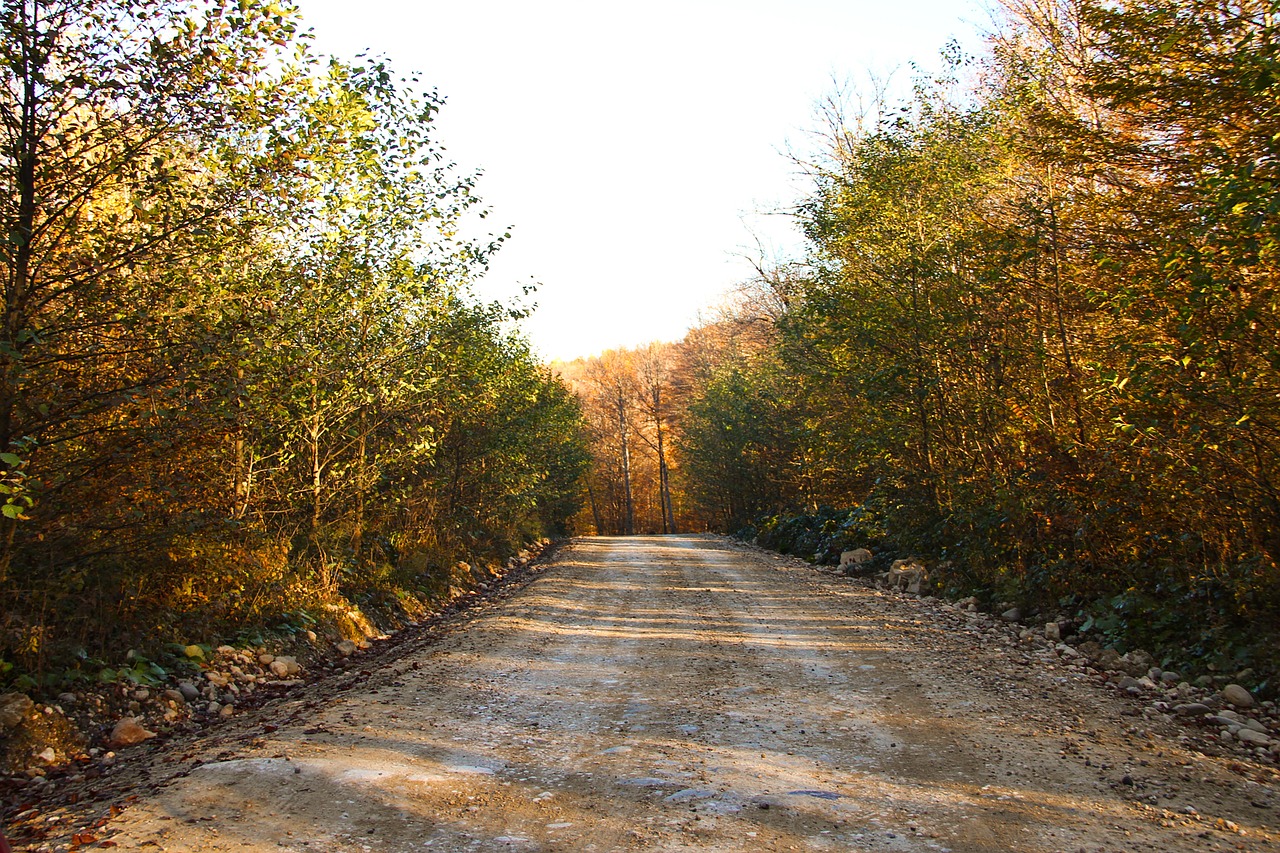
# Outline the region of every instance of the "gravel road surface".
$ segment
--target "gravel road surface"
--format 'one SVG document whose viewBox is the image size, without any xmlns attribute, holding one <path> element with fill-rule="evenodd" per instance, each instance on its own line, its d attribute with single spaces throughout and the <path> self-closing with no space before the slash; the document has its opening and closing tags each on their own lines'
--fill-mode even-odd
<svg viewBox="0 0 1280 853">
<path fill-rule="evenodd" d="M 597 851 L 624 850 L 1087 851 L 1278 850 L 1275 778 L 1196 752 L 1136 713 L 1137 703 L 1069 671 L 1052 650 L 1018 642 L 1009 628 L 936 601 L 881 591 L 718 536 L 577 539 L 532 580 L 462 618 L 428 641 L 406 644 L 340 689 L 321 686 L 240 721 L 235 747 L 166 744 L 152 761 L 183 771 L 140 793 L 92 835 L 129 851 Z"/>
</svg>

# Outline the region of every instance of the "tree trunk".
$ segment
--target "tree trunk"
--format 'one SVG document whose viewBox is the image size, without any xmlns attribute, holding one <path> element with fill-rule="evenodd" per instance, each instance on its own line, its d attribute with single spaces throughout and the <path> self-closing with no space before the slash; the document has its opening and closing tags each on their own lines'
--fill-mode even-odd
<svg viewBox="0 0 1280 853">
<path fill-rule="evenodd" d="M 317 412 L 312 418 L 308 432 L 310 456 L 311 526 L 311 534 L 314 541 L 317 537 L 320 526 L 322 501 L 323 472 L 321 463 L 320 434 L 320 416 Z"/>
<path fill-rule="evenodd" d="M 368 468 L 366 456 L 367 448 L 367 435 L 365 429 L 365 418 L 362 412 L 361 418 L 360 435 L 357 445 L 357 470 L 355 504 L 355 517 L 353 523 L 352 548 L 358 565 L 362 548 L 365 507 L 366 480 L 368 476 Z"/>
<path fill-rule="evenodd" d="M 22 3 L 23 27 L 18 37 L 23 40 L 22 63 L 17 70 L 22 81 L 22 97 L 19 133 L 12 152 L 17 162 L 18 217 L 10 237 L 16 241 L 11 277 L 5 284 L 4 301 L 3 354 L 0 358 L 3 369 L 0 379 L 0 452 L 13 452 L 13 442 L 16 437 L 13 419 L 18 403 L 18 385 L 22 368 L 21 351 L 26 348 L 21 334 L 27 323 L 26 311 L 31 285 L 31 269 L 36 211 L 36 166 L 39 148 L 39 134 L 37 130 L 37 97 L 36 82 L 48 58 L 40 53 L 37 37 L 39 4 Z M 0 522 L 4 526 L 0 533 L 0 583 L 7 578 L 18 520 L 5 516 Z"/>
<path fill-rule="evenodd" d="M 1055 198 L 1053 192 L 1053 172 L 1050 168 L 1048 175 L 1049 213 L 1052 253 L 1051 260 L 1052 264 L 1053 290 L 1057 328 L 1065 369 L 1069 385 L 1070 401 L 1075 421 L 1077 441 L 1083 446 L 1086 442 L 1086 433 L 1078 377 L 1066 323 L 1063 301 L 1061 265 L 1061 245 Z"/>
<path fill-rule="evenodd" d="M 661 387 L 655 383 L 652 394 L 653 400 L 653 409 L 659 467 L 660 509 L 662 516 L 662 530 L 664 534 L 675 533 L 675 528 L 669 482 L 669 470 L 665 455 L 663 430 L 662 426 Z"/>
<path fill-rule="evenodd" d="M 596 536 L 604 535 L 604 526 L 602 517 L 589 477 L 585 477 L 589 500 L 591 508 Z"/>
<path fill-rule="evenodd" d="M 625 400 L 621 385 L 617 390 L 617 406 L 619 426 L 625 509 L 624 530 L 624 535 L 634 535 L 634 509 L 631 484 L 629 438 L 626 421 Z"/>
</svg>

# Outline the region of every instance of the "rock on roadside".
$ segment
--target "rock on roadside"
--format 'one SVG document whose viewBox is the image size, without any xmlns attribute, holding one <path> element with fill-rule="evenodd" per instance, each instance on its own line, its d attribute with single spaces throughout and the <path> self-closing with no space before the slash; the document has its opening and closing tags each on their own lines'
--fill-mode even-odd
<svg viewBox="0 0 1280 853">
<path fill-rule="evenodd" d="M 119 720 L 113 729 L 107 743 L 114 748 L 121 748 L 138 744 L 156 736 L 155 733 L 143 728 L 134 718 L 129 717 Z"/>
<path fill-rule="evenodd" d="M 0 731 L 14 728 L 21 724 L 34 706 L 34 702 L 25 694 L 13 692 L 0 695 Z"/>
<path fill-rule="evenodd" d="M 1229 684 L 1222 690 L 1221 695 L 1223 700 L 1237 707 L 1244 708 L 1252 707 L 1254 703 L 1254 699 L 1252 695 L 1248 690 L 1237 684 Z"/>
<path fill-rule="evenodd" d="M 301 673 L 301 667 L 295 657 L 282 655 L 280 656 L 275 656 L 268 666 L 271 672 L 279 678 L 287 678 Z"/>
</svg>

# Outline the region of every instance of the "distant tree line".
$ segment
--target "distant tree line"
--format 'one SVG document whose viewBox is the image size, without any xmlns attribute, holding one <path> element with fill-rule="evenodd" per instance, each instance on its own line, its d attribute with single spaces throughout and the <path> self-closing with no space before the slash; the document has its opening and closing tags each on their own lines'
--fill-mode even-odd
<svg viewBox="0 0 1280 853">
<path fill-rule="evenodd" d="M 142 642 L 195 641 L 289 621 L 291 613 L 351 601 L 430 595 L 453 584 L 459 561 L 499 563 L 528 541 L 562 530 L 577 506 L 584 451 L 578 402 L 511 330 L 521 311 L 475 301 L 468 287 L 506 237 L 486 232 L 473 176 L 454 167 L 434 138 L 434 120 L 443 100 L 373 60 L 321 62 L 310 54 L 291 8 L 262 0 L 3 0 L 0 160 L 3 278 L 0 305 L 0 669 L 37 674 L 53 659 L 91 661 Z"/>
<path fill-rule="evenodd" d="M 697 330 L 674 350 L 692 352 L 716 337 L 715 357 L 681 373 L 673 424 L 675 499 L 692 523 L 729 531 L 751 526 L 763 515 L 841 508 L 846 540 L 942 562 L 939 584 L 1093 615 L 1108 631 L 1206 657 L 1240 649 L 1224 666 L 1265 663 L 1275 670 L 1280 603 L 1280 43 L 1273 3 L 1201 0 L 1011 0 L 988 53 L 978 60 L 949 48 L 947 73 L 919 81 L 906 103 L 872 102 L 856 113 L 831 108 L 826 150 L 809 164 L 814 189 L 797 211 L 812 251 L 802 264 L 767 272 L 734 314 Z M 596 476 L 616 468 L 616 437 L 596 440 Z"/>
</svg>

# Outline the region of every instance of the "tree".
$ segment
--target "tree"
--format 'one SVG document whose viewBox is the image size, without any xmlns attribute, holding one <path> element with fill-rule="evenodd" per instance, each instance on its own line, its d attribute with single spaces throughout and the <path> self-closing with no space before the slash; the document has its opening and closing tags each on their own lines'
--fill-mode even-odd
<svg viewBox="0 0 1280 853">
<path fill-rule="evenodd" d="M 441 98 L 369 59 L 321 65 L 296 38 L 292 11 L 266 2 L 4 2 L 3 177 L 4 330 L 0 330 L 0 483 L 5 495 L 0 577 L 8 617 L 0 637 L 0 672 L 11 657 L 30 670 L 76 647 L 85 661 L 116 648 L 220 637 L 263 626 L 299 609 L 343 613 L 354 599 L 399 602 L 477 580 L 457 574 L 469 560 L 480 574 L 531 541 L 564 529 L 579 502 L 581 412 L 563 384 L 540 368 L 514 328 L 522 309 L 477 304 L 468 287 L 506 237 L 486 232 L 473 176 L 453 167 L 433 138 Z"/>
<path fill-rule="evenodd" d="M 665 396 L 670 381 L 668 361 L 670 348 L 659 344 L 651 344 L 639 352 L 639 377 L 641 388 L 640 403 L 652 426 L 654 438 L 650 444 L 656 455 L 659 468 L 659 498 L 662 521 L 661 527 L 664 534 L 677 532 L 671 495 L 670 472 L 666 449 L 667 422 L 670 416 Z"/>
<path fill-rule="evenodd" d="M 805 267 L 764 277 L 778 286 L 761 319 L 772 334 L 749 359 L 720 359 L 715 325 L 690 333 L 678 446 L 687 489 L 722 526 L 746 525 L 753 513 L 803 512 L 828 502 L 854 509 L 849 518 L 873 519 L 877 548 L 931 555 L 950 566 L 944 582 L 1002 599 L 1022 597 L 1056 608 L 1074 600 L 1130 632 L 1130 640 L 1168 642 L 1190 613 L 1210 633 L 1242 635 L 1280 613 L 1276 557 L 1280 544 L 1280 427 L 1272 416 L 1277 366 L 1275 263 L 1277 255 L 1277 34 L 1273 8 L 1264 3 L 1014 1 L 971 90 L 954 97 L 954 83 L 971 61 L 951 51 L 953 74 L 920 83 L 908 102 L 835 128 L 825 157 L 812 165 L 813 191 L 798 211 L 812 248 Z M 1128 616 L 1138 612 L 1176 614 L 1141 621 Z"/>
<path fill-rule="evenodd" d="M 592 522 L 598 534 L 607 530 L 626 535 L 637 532 L 672 533 L 681 523 L 677 509 L 678 498 L 673 483 L 669 444 L 677 407 L 671 402 L 672 380 L 671 365 L 680 346 L 657 342 L 639 350 L 614 350 L 560 367 L 576 391 L 586 418 L 594 463 L 585 483 L 591 503 Z"/>
<path fill-rule="evenodd" d="M 0 547 L 0 579 L 13 561 L 18 526 L 41 514 L 38 502 L 71 488 L 109 458 L 136 446 L 112 415 L 130 408 L 180 374 L 189 304 L 171 288 L 242 233 L 233 211 L 253 192 L 249 179 L 263 162 L 259 156 L 222 156 L 276 108 L 264 71 L 295 26 L 289 14 L 274 7 L 230 3 L 173 3 L 156 0 L 15 0 L 3 3 L 5 80 L 0 92 L 0 122 L 5 130 L 0 156 L 0 215 L 4 230 L 3 326 L 0 330 L 0 447 L 7 495 Z"/>
</svg>

